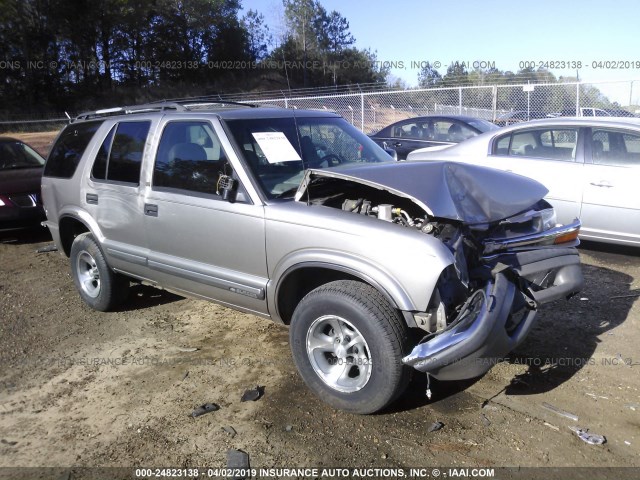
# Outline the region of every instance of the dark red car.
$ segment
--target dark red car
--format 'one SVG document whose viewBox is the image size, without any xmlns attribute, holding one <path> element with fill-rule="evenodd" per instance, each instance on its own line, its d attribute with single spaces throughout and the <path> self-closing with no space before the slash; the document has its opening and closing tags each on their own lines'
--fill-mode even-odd
<svg viewBox="0 0 640 480">
<path fill-rule="evenodd" d="M 42 174 L 45 161 L 35 150 L 26 144 L 16 139 L 7 137 L 0 137 L 0 231 L 26 228 L 38 225 L 45 217 L 40 195 Z"/>
</svg>

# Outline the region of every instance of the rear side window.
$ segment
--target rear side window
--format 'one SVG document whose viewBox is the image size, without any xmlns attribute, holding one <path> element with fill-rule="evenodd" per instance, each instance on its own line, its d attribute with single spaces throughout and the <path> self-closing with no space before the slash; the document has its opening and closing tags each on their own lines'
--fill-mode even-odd
<svg viewBox="0 0 640 480">
<path fill-rule="evenodd" d="M 517 131 L 500 138 L 495 142 L 493 153 L 497 155 L 520 156 L 535 158 L 574 162 L 578 136 L 578 130 L 574 128 L 559 128 L 557 129 L 548 129 Z"/>
<path fill-rule="evenodd" d="M 145 145 L 150 126 L 149 120 L 139 122 L 121 122 L 111 130 L 101 145 L 93 165 L 92 176 L 95 179 L 126 183 L 139 184 L 140 170 Z"/>
<path fill-rule="evenodd" d="M 594 164 L 618 166 L 640 166 L 640 136 L 626 132 L 610 130 L 594 130 L 592 136 L 592 156 Z"/>
<path fill-rule="evenodd" d="M 49 154 L 44 170 L 44 176 L 64 178 L 71 178 L 75 172 L 80 160 L 93 136 L 101 125 L 103 121 L 96 121 L 67 126 L 60 136 Z"/>
</svg>

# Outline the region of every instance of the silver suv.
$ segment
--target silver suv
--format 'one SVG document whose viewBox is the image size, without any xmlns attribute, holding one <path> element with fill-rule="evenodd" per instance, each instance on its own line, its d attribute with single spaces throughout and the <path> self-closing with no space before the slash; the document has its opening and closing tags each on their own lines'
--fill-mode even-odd
<svg viewBox="0 0 640 480">
<path fill-rule="evenodd" d="M 548 191 L 539 183 L 519 176 L 477 166 L 440 162 L 395 162 L 369 138 L 335 113 L 184 101 L 112 109 L 81 114 L 60 133 L 47 160 L 41 187 L 50 231 L 59 250 L 70 258 L 72 276 L 82 299 L 95 310 L 107 311 L 124 301 L 130 282 L 145 282 L 181 294 L 209 300 L 290 326 L 292 358 L 308 386 L 332 407 L 367 414 L 384 408 L 402 394 L 414 369 L 445 381 L 479 376 L 522 341 L 531 329 L 539 304 L 577 293 L 583 281 L 576 247 L 580 223 L 557 226 L 553 209 L 542 199 Z"/>
</svg>

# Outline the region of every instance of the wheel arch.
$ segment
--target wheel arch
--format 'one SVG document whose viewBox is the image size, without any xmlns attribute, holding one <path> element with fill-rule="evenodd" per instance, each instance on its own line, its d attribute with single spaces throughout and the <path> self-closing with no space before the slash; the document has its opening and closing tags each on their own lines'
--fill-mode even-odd
<svg viewBox="0 0 640 480">
<path fill-rule="evenodd" d="M 412 310 L 411 301 L 404 291 L 397 284 L 393 285 L 395 296 L 390 293 L 389 285 L 384 285 L 379 281 L 357 269 L 342 265 L 316 261 L 308 261 L 291 266 L 280 275 L 274 290 L 272 301 L 275 308 L 275 317 L 283 323 L 289 325 L 295 308 L 304 296 L 316 288 L 327 283 L 338 280 L 353 280 L 362 282 L 379 291 L 392 306 L 401 311 L 409 327 L 415 326 L 412 316 L 406 310 Z M 387 279 L 387 284 L 392 280 Z"/>
<path fill-rule="evenodd" d="M 96 240 L 100 243 L 104 237 L 100 234 L 100 230 L 96 223 L 86 212 L 80 210 L 78 211 L 71 211 L 63 212 L 59 218 L 58 223 L 59 237 L 64 254 L 69 257 L 74 239 L 80 234 L 88 232 L 95 236 Z"/>
</svg>

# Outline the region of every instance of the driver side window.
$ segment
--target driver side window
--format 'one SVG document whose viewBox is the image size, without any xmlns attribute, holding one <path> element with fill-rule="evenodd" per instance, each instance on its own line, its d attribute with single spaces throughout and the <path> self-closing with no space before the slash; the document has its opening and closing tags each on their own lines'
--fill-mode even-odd
<svg viewBox="0 0 640 480">
<path fill-rule="evenodd" d="M 159 145 L 153 172 L 153 188 L 173 189 L 215 195 L 221 195 L 221 184 L 231 175 L 232 171 L 224 150 L 212 127 L 208 122 L 200 121 L 178 121 L 168 123 L 164 129 Z"/>
</svg>

